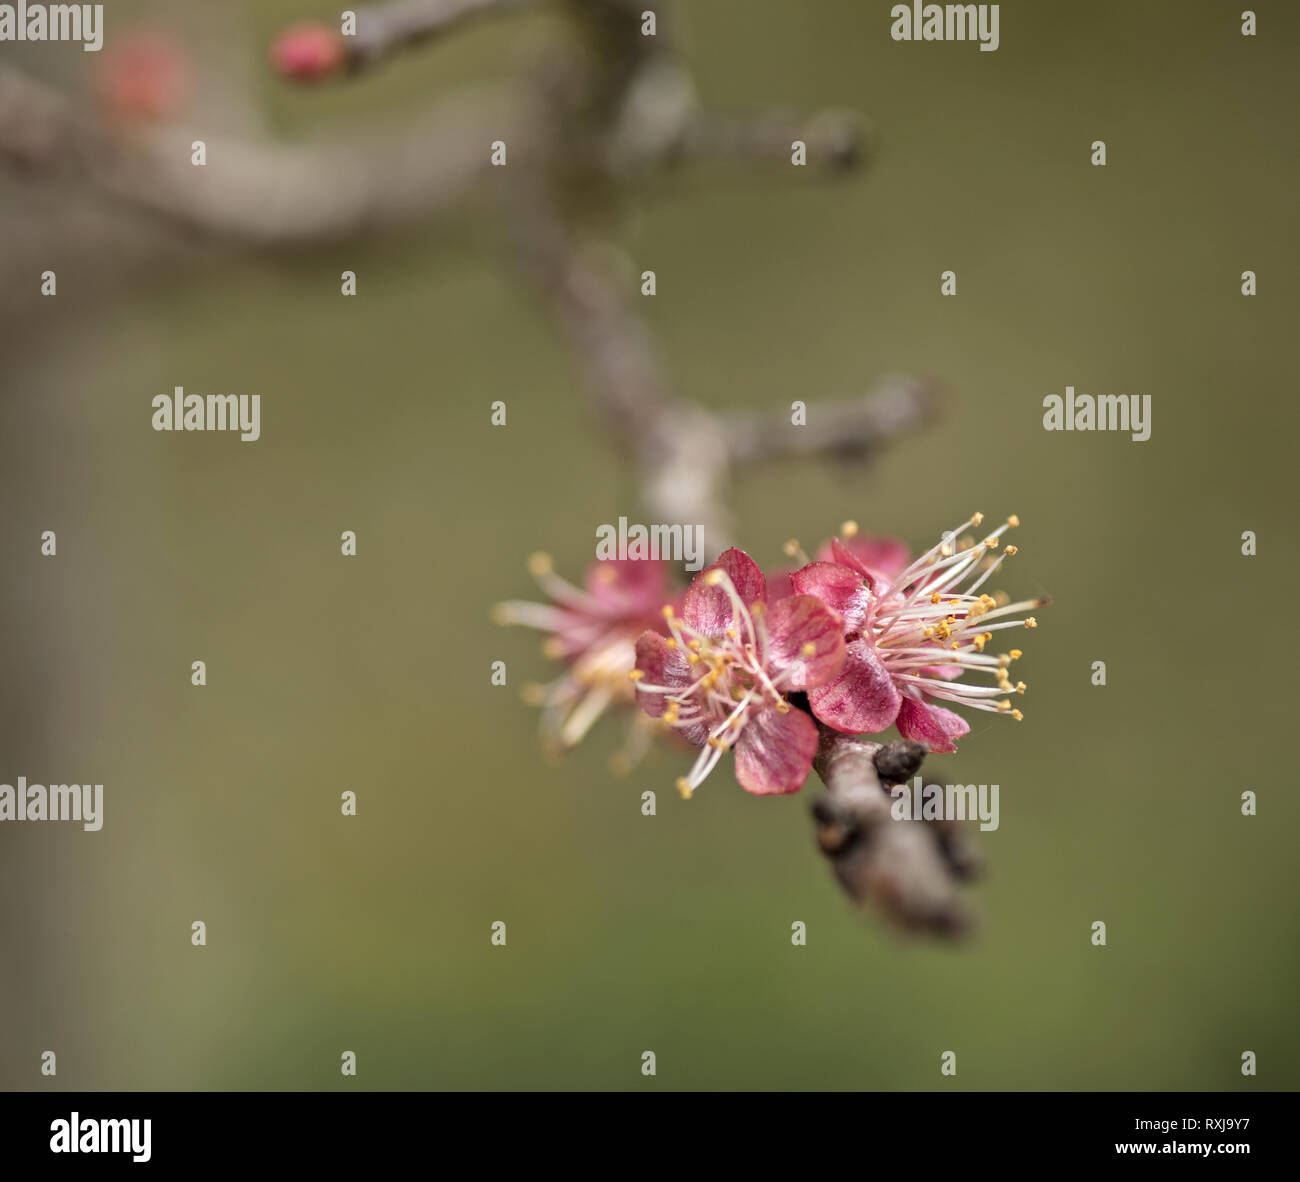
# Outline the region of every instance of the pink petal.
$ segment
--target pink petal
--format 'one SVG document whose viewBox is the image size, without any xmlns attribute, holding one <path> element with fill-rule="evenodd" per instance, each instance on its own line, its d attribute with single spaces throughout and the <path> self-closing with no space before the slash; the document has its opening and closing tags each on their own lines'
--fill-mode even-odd
<svg viewBox="0 0 1300 1182">
<path fill-rule="evenodd" d="M 791 582 L 797 594 L 815 596 L 842 618 L 845 633 L 859 632 L 864 622 L 870 601 L 870 591 L 864 583 L 864 576 L 841 565 L 827 562 L 813 562 L 796 571 L 791 577 Z"/>
<path fill-rule="evenodd" d="M 802 690 L 825 683 L 837 675 L 844 664 L 845 654 L 842 626 L 838 616 L 812 595 L 793 595 L 778 601 L 770 610 L 767 621 L 769 639 L 768 660 L 772 675 L 781 675 L 780 689 Z M 805 644 L 814 647 L 811 654 L 803 652 Z"/>
<path fill-rule="evenodd" d="M 895 721 L 901 702 L 901 694 L 870 643 L 863 639 L 847 645 L 845 664 L 839 676 L 829 684 L 809 691 L 809 700 L 816 717 L 834 729 L 853 734 L 874 733 L 884 730 Z"/>
<path fill-rule="evenodd" d="M 746 791 L 760 795 L 787 794 L 797 792 L 806 780 L 818 747 L 818 732 L 815 723 L 804 711 L 792 708 L 784 714 L 769 706 L 749 716 L 735 745 L 735 768 L 737 779 Z"/>
<path fill-rule="evenodd" d="M 897 538 L 881 535 L 872 536 L 860 535 L 846 541 L 834 539 L 826 544 L 818 551 L 817 558 L 822 561 L 841 561 L 836 556 L 836 548 L 846 553 L 859 565 L 869 570 L 891 578 L 907 567 L 911 560 L 910 549 Z"/>
<path fill-rule="evenodd" d="M 587 591 L 615 613 L 634 615 L 655 611 L 663 605 L 667 566 L 662 561 L 616 559 L 593 562 L 588 568 L 584 581 Z"/>
<path fill-rule="evenodd" d="M 693 672 L 682 650 L 654 631 L 646 630 L 636 641 L 636 668 L 644 674 L 643 683 L 675 689 L 685 688 L 693 679 Z M 638 682 L 636 698 L 642 710 L 653 718 L 661 717 L 667 708 L 667 695 L 641 689 L 642 682 Z M 708 727 L 701 723 L 674 726 L 674 733 L 696 746 L 703 746 L 708 736 Z"/>
<path fill-rule="evenodd" d="M 636 668 L 644 674 L 643 682 L 649 685 L 670 687 L 674 689 L 685 688 L 691 681 L 691 669 L 680 648 L 670 645 L 669 641 L 658 633 L 648 630 L 641 634 L 636 643 Z M 668 698 L 662 693 L 642 692 L 638 681 L 637 700 L 643 710 L 652 717 L 660 717 L 666 708 Z"/>
<path fill-rule="evenodd" d="M 969 733 L 969 725 L 962 717 L 944 708 L 929 705 L 916 698 L 909 696 L 903 699 L 897 718 L 897 728 L 903 737 L 925 744 L 932 753 L 950 753 L 956 750 L 953 740 Z"/>
<path fill-rule="evenodd" d="M 713 569 L 721 569 L 729 576 L 744 606 L 748 607 L 755 602 L 766 602 L 765 580 L 761 570 L 746 553 L 735 547 L 724 552 L 714 564 L 697 573 L 686 593 L 682 614 L 687 624 L 696 632 L 709 636 L 720 636 L 735 625 L 733 603 L 724 588 L 705 585 L 704 578 Z"/>
</svg>

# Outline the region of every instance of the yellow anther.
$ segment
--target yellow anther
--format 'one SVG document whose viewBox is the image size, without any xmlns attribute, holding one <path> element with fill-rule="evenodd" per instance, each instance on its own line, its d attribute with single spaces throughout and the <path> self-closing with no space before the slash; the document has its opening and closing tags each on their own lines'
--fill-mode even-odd
<svg viewBox="0 0 1300 1182">
<path fill-rule="evenodd" d="M 1004 700 L 996 704 L 997 708 L 1001 711 L 1005 712 L 1011 710 L 1011 704 L 1009 700 Z"/>
<path fill-rule="evenodd" d="M 816 644 L 810 641 L 803 644 L 800 650 L 802 656 L 809 658 L 815 655 L 817 651 Z"/>
<path fill-rule="evenodd" d="M 688 647 L 695 652 L 699 652 L 702 647 L 702 642 L 698 639 L 693 639 L 688 642 Z"/>
<path fill-rule="evenodd" d="M 1012 514 L 1007 520 L 1006 524 L 1010 527 L 1014 528 L 1020 526 L 1020 521 L 1017 515 Z"/>
<path fill-rule="evenodd" d="M 977 527 L 982 523 L 984 516 L 980 511 L 973 514 L 971 520 L 971 524 Z"/>
<path fill-rule="evenodd" d="M 668 638 L 665 642 L 665 646 L 670 650 L 678 648 L 678 644 L 676 640 L 672 638 Z"/>
<path fill-rule="evenodd" d="M 676 781 L 676 786 L 683 800 L 689 800 L 693 795 L 693 790 L 685 777 L 679 777 Z"/>
<path fill-rule="evenodd" d="M 528 569 L 531 574 L 537 577 L 548 575 L 553 571 L 553 559 L 549 554 L 542 552 L 537 552 L 529 556 L 527 563 Z"/>
<path fill-rule="evenodd" d="M 707 572 L 704 576 L 703 581 L 706 586 L 718 586 L 722 581 L 725 576 L 725 571 L 716 568 Z"/>
<path fill-rule="evenodd" d="M 1004 551 L 1006 555 L 1013 556 L 1018 552 L 1018 547 L 1014 545 L 1007 545 Z"/>
<path fill-rule="evenodd" d="M 752 617 L 757 618 L 761 617 L 766 614 L 767 605 L 761 601 L 755 601 L 749 608 Z"/>
<path fill-rule="evenodd" d="M 1023 712 L 1018 709 L 1011 710 L 1011 717 L 1018 722 L 1023 721 Z"/>
<path fill-rule="evenodd" d="M 629 679 L 635 682 L 644 679 L 645 675 L 644 671 L 639 669 L 634 669 L 628 672 Z"/>
<path fill-rule="evenodd" d="M 710 736 L 707 740 L 708 745 L 714 749 L 722 748 L 724 745 L 720 739 L 715 737 Z"/>
<path fill-rule="evenodd" d="M 955 650 L 960 649 L 961 645 L 959 641 L 953 641 L 950 646 L 950 649 Z"/>
<path fill-rule="evenodd" d="M 851 539 L 857 535 L 859 531 L 859 527 L 857 522 L 852 520 L 847 520 L 842 523 L 840 531 L 842 538 Z"/>
<path fill-rule="evenodd" d="M 1028 617 L 1024 623 L 1024 627 L 1033 629 L 1037 627 L 1037 620 L 1033 617 Z"/>
<path fill-rule="evenodd" d="M 782 700 L 776 704 L 775 708 L 779 714 L 788 714 L 792 708 L 789 702 Z"/>
<path fill-rule="evenodd" d="M 991 550 L 996 548 L 998 544 L 998 538 L 991 536 L 984 539 L 984 545 L 987 549 Z"/>
<path fill-rule="evenodd" d="M 971 643 L 977 652 L 983 652 L 986 642 L 983 635 L 978 635 L 973 638 Z"/>
<path fill-rule="evenodd" d="M 671 620 L 673 617 L 673 608 L 671 604 L 662 606 L 661 613 L 666 620 Z"/>
<path fill-rule="evenodd" d="M 691 652 L 687 656 L 688 664 L 693 666 L 699 663 L 702 659 L 698 653 Z"/>
<path fill-rule="evenodd" d="M 937 592 L 931 595 L 930 602 L 933 604 L 938 604 L 942 602 L 942 596 Z"/>
<path fill-rule="evenodd" d="M 1023 695 L 1027 689 L 1027 685 L 1022 681 L 1016 682 L 1015 689 L 1016 693 Z"/>
<path fill-rule="evenodd" d="M 783 552 L 788 556 L 793 557 L 797 554 L 801 547 L 797 539 L 790 539 L 785 542 L 783 546 Z"/>
<path fill-rule="evenodd" d="M 950 557 L 954 553 L 953 546 L 949 543 L 944 543 L 940 548 L 940 554 L 944 557 Z"/>
<path fill-rule="evenodd" d="M 1018 660 L 1023 656 L 1022 651 L 1017 649 L 1011 649 L 1009 655 L 1011 660 Z"/>
</svg>

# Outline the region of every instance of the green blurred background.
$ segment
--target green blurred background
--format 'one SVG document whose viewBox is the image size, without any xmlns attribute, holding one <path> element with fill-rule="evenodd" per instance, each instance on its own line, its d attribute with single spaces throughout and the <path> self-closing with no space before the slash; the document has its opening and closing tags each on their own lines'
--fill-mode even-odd
<svg viewBox="0 0 1300 1182">
<path fill-rule="evenodd" d="M 1024 725 L 979 716 L 960 753 L 927 763 L 935 779 L 1001 785 L 1001 829 L 980 839 L 991 873 L 977 888 L 981 931 L 961 948 L 905 940 L 849 907 L 814 848 L 807 808 L 820 784 L 788 799 L 749 798 L 724 766 L 688 804 L 671 789 L 688 756 L 660 748 L 628 779 L 605 770 L 623 728 L 608 724 L 561 766 L 544 763 L 519 684 L 550 674 L 532 635 L 492 626 L 493 601 L 534 596 L 523 558 L 544 548 L 574 577 L 591 558 L 596 524 L 639 515 L 625 467 L 590 417 L 573 361 L 518 281 L 493 218 L 466 214 L 367 244 L 122 279 L 78 305 L 78 258 L 56 258 L 62 293 L 13 315 L 3 363 L 4 780 L 92 780 L 106 785 L 103 832 L 56 825 L 0 826 L 5 948 L 0 1084 L 6 1088 L 1173 1089 L 1292 1088 L 1300 1083 L 1295 829 L 1288 589 L 1300 578 L 1294 527 L 1298 8 L 1259 3 L 1260 35 L 1240 36 L 1240 3 L 1002 3 L 1000 48 L 891 42 L 889 3 L 696 0 L 686 14 L 687 45 L 704 101 L 722 109 L 849 107 L 870 116 L 880 149 L 869 169 L 837 184 L 761 171 L 686 181 L 632 203 L 616 233 L 638 266 L 657 270 L 660 294 L 644 303 L 682 392 L 717 407 L 764 408 L 850 396 L 892 371 L 941 375 L 954 389 L 942 420 L 863 470 L 800 462 L 741 477 L 733 491 L 741 543 L 763 564 L 789 535 L 813 544 L 848 516 L 921 545 L 974 510 L 1023 518 L 1007 590 L 1053 595 L 1019 669 L 1030 685 Z M 262 75 L 263 46 L 287 20 L 335 13 L 328 3 L 238 4 L 234 48 L 284 137 L 326 136 L 354 118 L 403 113 L 443 88 L 513 71 L 549 28 L 533 18 L 479 27 L 342 88 L 293 93 Z M 150 399 L 180 383 L 193 392 L 263 394 L 262 441 L 150 431 Z M 1153 438 L 1043 432 L 1041 399 L 1070 383 L 1081 393 L 1151 394 Z M 42 529 L 58 530 L 58 559 L 38 557 Z M 339 557 L 340 530 L 358 531 L 359 557 Z M 342 269 L 358 272 L 358 298 L 338 295 Z M 509 662 L 510 688 L 488 684 L 495 659 Z M 339 1076 L 340 1051 L 358 1053 L 357 1079 Z M 509 427 L 488 425 L 494 399 L 509 403 Z M 339 793 L 356 791 L 360 816 L 340 817 Z M 1108 167 L 1089 166 L 1091 140 L 1107 141 Z M 1243 790 L 1259 793 L 1259 817 L 1240 816 Z M 1244 269 L 1259 272 L 1259 296 L 1239 294 Z M 1258 1078 L 1240 1076 L 1242 1051 L 1259 1054 Z M 957 271 L 959 296 L 939 296 L 944 269 Z M 208 662 L 207 688 L 189 685 L 194 659 Z M 1108 947 L 1089 944 L 1092 921 L 1108 923 Z M 489 945 L 495 920 L 508 923 L 509 947 Z M 944 1050 L 958 1054 L 956 1079 L 938 1074 Z M 207 922 L 208 947 L 190 946 L 193 920 Z M 658 1054 L 657 1078 L 640 1076 L 642 1051 Z M 792 921 L 808 924 L 808 947 L 791 947 Z M 56 1079 L 38 1074 L 47 1049 L 59 1054 Z M 1240 555 L 1245 529 L 1258 531 L 1259 555 Z M 1108 686 L 1090 685 L 1094 660 L 1108 662 Z M 658 791 L 659 815 L 640 815 L 645 790 Z"/>
</svg>

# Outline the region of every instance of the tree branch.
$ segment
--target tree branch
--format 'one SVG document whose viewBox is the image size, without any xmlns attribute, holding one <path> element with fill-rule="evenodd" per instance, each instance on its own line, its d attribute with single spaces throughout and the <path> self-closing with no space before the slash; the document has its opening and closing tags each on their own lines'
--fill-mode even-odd
<svg viewBox="0 0 1300 1182">
<path fill-rule="evenodd" d="M 79 112 L 57 92 L 13 70 L 0 67 L 0 154 L 33 176 L 92 185 L 122 202 L 189 230 L 237 244 L 278 249 L 367 233 L 440 210 L 462 197 L 488 170 L 490 142 L 517 120 L 521 103 L 498 87 L 461 93 L 400 131 L 327 146 L 292 148 L 261 141 L 207 140 L 207 163 L 199 168 L 191 162 L 191 133 L 168 129 L 130 140 Z"/>
<path fill-rule="evenodd" d="M 838 882 L 855 902 L 878 905 L 903 928 L 951 936 L 968 931 L 973 917 L 958 891 L 958 883 L 967 871 L 950 859 L 945 831 L 928 821 L 894 819 L 887 784 L 907 780 L 919 770 L 924 752 L 920 745 L 901 740 L 884 746 L 843 735 L 820 724 L 821 745 L 814 765 L 828 790 L 813 806 L 818 844 L 831 862 Z"/>
<path fill-rule="evenodd" d="M 344 38 L 348 53 L 348 65 L 355 70 L 367 69 L 399 51 L 448 33 L 471 18 L 494 13 L 504 13 L 532 6 L 536 0 L 398 0 L 398 2 L 366 7 L 357 10 L 356 35 Z"/>
</svg>

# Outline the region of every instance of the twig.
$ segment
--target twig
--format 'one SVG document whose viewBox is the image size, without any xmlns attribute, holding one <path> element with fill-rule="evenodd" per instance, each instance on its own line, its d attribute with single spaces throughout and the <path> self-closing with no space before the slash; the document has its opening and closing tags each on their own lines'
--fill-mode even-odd
<svg viewBox="0 0 1300 1182">
<path fill-rule="evenodd" d="M 366 69 L 399 51 L 448 33 L 471 18 L 494 13 L 504 13 L 531 6 L 536 0 L 399 0 L 399 2 L 362 8 L 357 13 L 356 34 L 344 39 L 348 52 L 348 65 L 354 69 Z"/>
<path fill-rule="evenodd" d="M 859 400 L 809 406 L 806 423 L 795 426 L 788 411 L 766 418 L 744 413 L 725 416 L 725 428 L 731 460 L 736 464 L 750 464 L 782 457 L 805 457 L 819 453 L 830 453 L 861 460 L 869 459 L 879 448 L 926 425 L 936 414 L 942 393 L 939 383 L 931 380 L 902 376 L 887 379 Z"/>
<path fill-rule="evenodd" d="M 965 871 L 950 859 L 942 830 L 925 821 L 894 819 L 882 772 L 897 783 L 911 777 L 920 767 L 923 748 L 905 741 L 883 746 L 840 734 L 821 726 L 822 743 L 814 765 L 828 790 L 813 806 L 819 846 L 831 861 L 838 882 L 856 903 L 875 903 L 904 928 L 955 936 L 968 930 L 973 917 L 957 890 Z"/>
</svg>

